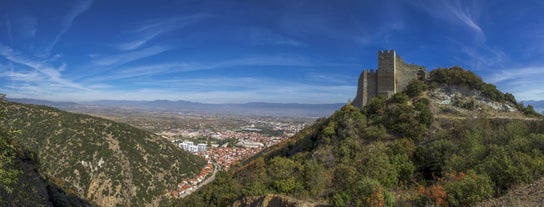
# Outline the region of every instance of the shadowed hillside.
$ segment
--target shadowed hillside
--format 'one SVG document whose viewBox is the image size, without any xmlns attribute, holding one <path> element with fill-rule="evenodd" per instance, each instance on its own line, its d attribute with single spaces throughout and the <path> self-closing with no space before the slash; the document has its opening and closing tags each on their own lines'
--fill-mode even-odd
<svg viewBox="0 0 544 207">
<path fill-rule="evenodd" d="M 36 157 L 40 164 L 37 171 L 69 194 L 74 195 L 100 206 L 107 205 L 139 206 L 150 205 L 156 205 L 167 196 L 169 191 L 184 177 L 189 177 L 199 172 L 205 163 L 203 159 L 180 150 L 175 146 L 154 135 L 135 128 L 128 125 L 90 116 L 70 113 L 44 106 L 30 105 L 3 102 L 2 105 L 7 108 L 6 118 L 1 125 L 8 129 L 20 129 L 21 133 L 17 137 L 17 141 Z"/>
</svg>

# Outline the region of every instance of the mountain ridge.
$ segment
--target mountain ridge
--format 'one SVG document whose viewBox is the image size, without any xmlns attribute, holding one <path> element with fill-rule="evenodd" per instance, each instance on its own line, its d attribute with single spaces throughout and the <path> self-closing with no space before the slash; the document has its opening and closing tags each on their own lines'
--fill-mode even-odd
<svg viewBox="0 0 544 207">
<path fill-rule="evenodd" d="M 153 111 L 188 112 L 215 113 L 222 114 L 249 115 L 276 116 L 292 116 L 317 117 L 328 116 L 338 108 L 344 104 L 342 103 L 318 104 L 286 103 L 252 102 L 238 104 L 234 103 L 220 104 L 216 104 L 193 102 L 181 100 L 174 101 L 168 100 L 138 101 L 122 100 L 103 100 L 87 102 L 58 102 L 35 99 L 25 99 L 7 98 L 11 101 L 32 104 L 45 105 L 71 111 L 79 112 L 80 109 L 90 107 L 111 107 L 126 108 L 143 109 Z"/>
</svg>

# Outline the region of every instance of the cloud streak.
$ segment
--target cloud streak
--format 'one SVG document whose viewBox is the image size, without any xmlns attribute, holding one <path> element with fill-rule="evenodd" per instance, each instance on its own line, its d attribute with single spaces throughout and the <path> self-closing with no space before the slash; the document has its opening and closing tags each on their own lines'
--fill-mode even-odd
<svg viewBox="0 0 544 207">
<path fill-rule="evenodd" d="M 271 29 L 265 28 L 250 28 L 248 33 L 249 35 L 249 40 L 252 45 L 279 45 L 292 46 L 294 47 L 303 45 L 303 43 L 299 41 L 289 37 L 273 31 Z"/>
<path fill-rule="evenodd" d="M 26 57 L 16 52 L 12 49 L 4 45 L 0 44 L 0 55 L 9 61 L 9 63 L 12 67 L 11 72 L 8 76 L 14 80 L 32 83 L 32 84 L 36 84 L 43 85 L 42 81 L 48 82 L 44 85 L 54 85 L 54 86 L 71 88 L 80 89 L 85 89 L 84 87 L 69 80 L 63 79 L 60 71 L 64 70 L 64 65 L 57 69 L 49 65 L 42 62 L 33 60 Z M 15 72 L 12 64 L 14 63 L 19 64 L 33 69 L 35 71 L 27 72 Z"/>
<path fill-rule="evenodd" d="M 53 48 L 57 43 L 64 33 L 66 33 L 72 25 L 73 21 L 82 13 L 89 9 L 91 6 L 93 2 L 93 0 L 78 0 L 78 1 L 74 8 L 68 12 L 68 14 L 63 19 L 61 23 L 61 29 L 49 46 L 48 45 L 45 51 L 47 57 L 50 53 Z"/>
<path fill-rule="evenodd" d="M 93 90 L 83 94 L 75 92 L 65 93 L 61 100 L 74 100 L 78 101 L 87 100 L 109 99 L 124 100 L 152 100 L 161 99 L 194 101 L 208 103 L 236 103 L 257 102 L 262 101 L 267 102 L 300 103 L 335 103 L 355 95 L 356 86 L 346 85 L 325 86 L 262 78 L 225 78 L 191 78 L 180 80 L 156 81 L 139 83 L 149 86 L 163 86 L 159 88 L 153 87 L 144 88 L 140 87 L 134 90 L 126 89 L 111 88 L 106 90 Z"/>
<path fill-rule="evenodd" d="M 345 67 L 345 64 L 339 64 L 322 62 L 301 57 L 281 55 L 274 55 L 270 56 L 259 56 L 247 57 L 223 60 L 211 62 L 198 62 L 192 61 L 154 64 L 131 67 L 120 67 L 108 74 L 98 77 L 92 77 L 85 80 L 92 82 L 100 82 L 116 80 L 136 79 L 144 77 L 172 74 L 180 75 L 185 72 L 209 70 L 226 70 L 234 68 L 247 67 L 254 67 L 273 66 L 293 68 L 324 67 L 329 67 L 333 68 L 338 67 Z M 105 65 L 118 61 L 118 59 L 109 57 L 105 62 L 95 62 L 96 64 L 101 63 Z M 328 78 L 329 82 L 332 78 Z M 324 79 L 319 80 L 323 81 Z"/>
<path fill-rule="evenodd" d="M 131 40 L 117 44 L 116 48 L 123 51 L 128 51 L 140 48 L 160 35 L 180 29 L 196 23 L 201 20 L 211 17 L 211 16 L 207 14 L 200 13 L 198 14 L 190 15 L 190 16 L 170 18 L 166 19 L 162 19 L 150 21 L 143 25 L 138 28 L 128 32 L 128 38 Z"/>
<path fill-rule="evenodd" d="M 544 95 L 544 82 L 541 80 L 544 75 L 544 66 L 535 66 L 537 67 L 515 68 L 511 68 L 498 70 L 490 75 L 484 76 L 484 80 L 488 81 L 496 85 L 501 89 L 507 92 L 515 94 L 517 100 L 541 100 Z"/>
<path fill-rule="evenodd" d="M 416 7 L 420 8 L 435 18 L 442 19 L 448 22 L 453 23 L 464 26 L 472 30 L 483 37 L 485 35 L 483 30 L 477 22 L 478 13 L 478 9 L 475 4 L 471 5 L 464 4 L 468 1 L 452 0 L 425 0 L 421 1 L 417 1 L 414 3 Z"/>
<path fill-rule="evenodd" d="M 169 50 L 170 48 L 163 46 L 155 45 L 140 50 L 134 51 L 129 52 L 106 57 L 99 58 L 92 61 L 92 63 L 97 65 L 100 66 L 117 66 L 121 65 L 141 59 L 156 55 Z"/>
</svg>

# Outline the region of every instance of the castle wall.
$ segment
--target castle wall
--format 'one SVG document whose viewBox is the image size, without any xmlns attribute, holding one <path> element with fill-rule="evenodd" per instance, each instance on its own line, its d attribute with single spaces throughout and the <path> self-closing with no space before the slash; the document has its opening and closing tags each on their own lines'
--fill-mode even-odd
<svg viewBox="0 0 544 207">
<path fill-rule="evenodd" d="M 358 85 L 357 94 L 352 103 L 355 106 L 361 108 L 367 104 L 371 98 L 380 95 L 384 95 L 389 97 L 398 92 L 404 90 L 410 81 L 418 78 L 418 73 L 424 77 L 421 78 L 425 79 L 426 71 L 424 67 L 413 64 L 407 64 L 398 56 L 394 50 L 387 51 L 378 51 L 378 67 L 377 71 L 364 69 L 359 78 Z"/>
<path fill-rule="evenodd" d="M 370 70 L 364 69 L 359 78 L 358 84 L 358 88 L 356 97 L 353 101 L 352 104 L 360 108 L 361 108 L 368 103 L 368 102 L 372 97 L 376 96 L 377 81 L 375 80 L 377 79 L 376 72 L 375 70 Z"/>
<path fill-rule="evenodd" d="M 396 64 L 395 63 L 395 50 L 389 51 L 379 51 L 378 56 L 377 84 L 377 91 L 378 95 L 383 95 L 390 96 L 396 93 L 395 68 Z"/>
<path fill-rule="evenodd" d="M 377 75 L 375 70 L 369 70 L 367 74 L 367 96 L 364 102 L 363 101 L 363 106 L 366 105 L 371 98 L 377 96 Z"/>
<path fill-rule="evenodd" d="M 417 76 L 419 70 L 425 70 L 425 67 L 420 66 L 415 64 L 407 64 L 399 57 L 401 56 L 397 56 L 396 59 L 396 66 L 397 76 L 396 80 L 397 86 L 397 92 L 400 92 L 404 90 L 410 81 L 418 78 L 418 74 Z"/>
<path fill-rule="evenodd" d="M 363 97 L 366 101 L 367 91 L 367 84 L 366 78 L 367 78 L 366 74 L 367 70 L 365 68 L 359 77 L 358 84 L 357 93 L 355 98 L 352 102 L 352 106 L 353 105 L 360 108 L 367 104 L 363 101 Z"/>
</svg>

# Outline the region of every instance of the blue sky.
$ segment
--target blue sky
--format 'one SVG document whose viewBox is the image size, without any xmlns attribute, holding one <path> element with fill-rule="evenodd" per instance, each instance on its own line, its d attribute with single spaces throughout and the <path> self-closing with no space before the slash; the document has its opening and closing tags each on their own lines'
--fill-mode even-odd
<svg viewBox="0 0 544 207">
<path fill-rule="evenodd" d="M 103 99 L 146 100 L 162 99 L 195 101 L 210 103 L 241 103 L 254 101 L 308 103 L 341 103 L 354 98 L 359 74 L 365 68 L 377 68 L 377 50 L 395 49 L 406 62 L 420 64 L 430 69 L 459 65 L 473 71 L 505 92 L 513 93 L 519 100 L 544 100 L 544 2 L 539 0 L 506 1 L 498 0 L 459 1 L 451 0 L 389 0 L 382 1 L 350 0 L 309 0 L 305 1 L 291 0 L 219 0 L 215 1 L 195 0 L 164 1 L 80 0 L 0 0 L 0 92 L 14 98 L 34 98 L 58 101 L 83 101 Z"/>
</svg>

